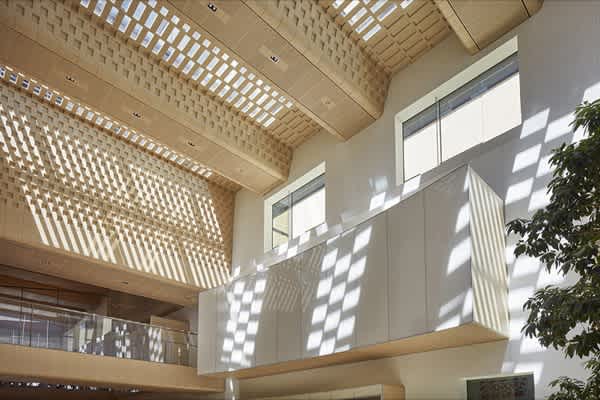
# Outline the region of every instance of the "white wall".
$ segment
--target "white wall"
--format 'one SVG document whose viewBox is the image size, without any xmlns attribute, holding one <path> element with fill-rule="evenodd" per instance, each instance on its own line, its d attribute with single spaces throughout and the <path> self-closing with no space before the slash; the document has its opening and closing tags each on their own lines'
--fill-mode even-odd
<svg viewBox="0 0 600 400">
<path fill-rule="evenodd" d="M 449 161 L 426 176 L 432 177 L 470 160 L 476 172 L 499 194 L 504 197 L 506 220 L 529 215 L 545 201 L 545 187 L 550 177 L 546 162 L 550 151 L 564 141 L 575 140 L 568 127 L 573 108 L 584 99 L 600 97 L 600 2 L 547 1 L 539 13 L 492 46 L 496 46 L 512 35 L 518 34 L 523 124 L 506 134 Z M 319 134 L 296 150 L 289 179 L 299 176 L 322 161 L 326 160 L 327 222 L 331 226 L 374 208 L 402 188 L 395 188 L 394 119 L 395 114 L 469 65 L 492 48 L 471 57 L 453 35 L 393 78 L 383 116 L 362 132 L 345 143 L 338 143 L 326 133 Z M 507 250 L 510 285 L 511 337 L 509 342 L 480 346 L 485 351 L 451 350 L 391 359 L 387 364 L 396 366 L 388 377 L 406 385 L 408 398 L 438 398 L 441 393 L 458 394 L 464 385 L 461 377 L 530 371 L 535 373 L 536 398 L 548 393 L 547 382 L 563 374 L 581 376 L 583 372 L 579 360 L 563 360 L 561 353 L 541 348 L 536 341 L 521 337 L 520 329 L 526 316 L 522 311 L 523 302 L 539 287 L 556 282 L 556 278 L 548 275 L 536 261 L 523 258 L 516 261 L 511 257 L 515 238 L 508 238 Z M 242 190 L 236 197 L 233 258 L 234 266 L 249 268 L 262 259 L 263 198 Z M 308 376 L 291 375 L 284 378 L 261 378 L 245 384 L 252 391 L 268 390 L 275 383 L 297 385 Z M 437 364 L 445 357 L 456 358 L 451 368 L 442 370 L 450 378 L 437 380 L 434 386 L 428 378 L 430 364 Z M 372 374 L 373 383 L 379 383 L 377 374 Z"/>
<path fill-rule="evenodd" d="M 188 306 L 184 307 L 179 310 L 169 314 L 164 317 L 181 321 L 187 321 L 189 325 L 189 331 L 198 333 L 198 305 Z"/>
<path fill-rule="evenodd" d="M 229 371 L 327 355 L 475 323 L 498 333 L 496 340 L 508 334 L 507 279 L 505 267 L 502 202 L 471 169 L 463 166 L 376 216 L 322 243 L 255 274 L 244 275 L 217 289 L 199 293 L 199 374 Z M 460 339 L 466 344 L 490 340 L 490 331 L 474 329 Z M 440 345 L 450 340 L 442 336 L 424 341 L 429 345 Z"/>
</svg>

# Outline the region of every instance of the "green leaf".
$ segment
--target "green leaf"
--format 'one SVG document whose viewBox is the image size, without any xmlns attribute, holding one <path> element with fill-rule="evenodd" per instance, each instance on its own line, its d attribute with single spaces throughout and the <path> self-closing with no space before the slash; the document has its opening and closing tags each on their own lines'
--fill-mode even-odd
<svg viewBox="0 0 600 400">
<path fill-rule="evenodd" d="M 585 382 L 567 377 L 560 377 L 549 385 L 557 390 L 547 399 L 552 400 L 600 400 L 600 168 L 600 99 L 591 103 L 585 102 L 577 107 L 572 125 L 574 130 L 583 129 L 587 135 L 581 141 L 571 144 L 564 143 L 552 151 L 549 163 L 553 172 L 552 178 L 548 185 L 550 204 L 534 213 L 531 219 L 516 219 L 507 223 L 507 233 L 519 236 L 514 252 L 516 258 L 524 255 L 539 258 L 548 271 L 557 271 L 564 275 L 571 273 L 576 280 L 572 285 L 558 288 L 550 286 L 536 291 L 532 297 L 525 302 L 523 309 L 529 313 L 523 332 L 525 336 L 537 338 L 542 345 L 561 350 L 566 358 L 586 357 L 585 368 L 591 373 Z"/>
</svg>

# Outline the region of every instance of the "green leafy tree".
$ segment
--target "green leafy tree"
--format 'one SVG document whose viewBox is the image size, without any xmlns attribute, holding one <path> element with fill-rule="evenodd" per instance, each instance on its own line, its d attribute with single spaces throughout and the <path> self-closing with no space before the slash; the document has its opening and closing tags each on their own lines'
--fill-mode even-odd
<svg viewBox="0 0 600 400">
<path fill-rule="evenodd" d="M 546 207 L 537 211 L 531 219 L 516 219 L 508 223 L 508 232 L 518 234 L 520 238 L 515 249 L 515 256 L 525 255 L 539 259 L 548 271 L 557 271 L 564 276 L 569 275 L 571 285 L 549 286 L 538 290 L 523 306 L 530 313 L 522 332 L 529 337 L 536 337 L 542 345 L 560 350 L 569 358 L 576 356 L 586 360 L 584 365 L 590 374 L 587 380 L 583 381 L 564 376 L 553 381 L 551 385 L 555 390 L 548 400 L 600 400 L 600 199 L 600 99 L 592 103 L 585 102 L 576 108 L 573 128 L 586 130 L 585 138 L 574 144 L 563 144 L 553 151 L 550 161 L 554 173 L 548 187 L 550 202 Z"/>
</svg>

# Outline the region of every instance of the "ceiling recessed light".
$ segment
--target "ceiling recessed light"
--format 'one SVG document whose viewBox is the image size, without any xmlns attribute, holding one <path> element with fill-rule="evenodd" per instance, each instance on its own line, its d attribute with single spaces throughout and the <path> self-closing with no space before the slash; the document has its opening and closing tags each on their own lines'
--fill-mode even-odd
<svg viewBox="0 0 600 400">
<path fill-rule="evenodd" d="M 208 3 L 208 7 L 212 12 L 216 12 L 217 10 L 217 9 L 216 5 L 212 3 Z"/>
</svg>

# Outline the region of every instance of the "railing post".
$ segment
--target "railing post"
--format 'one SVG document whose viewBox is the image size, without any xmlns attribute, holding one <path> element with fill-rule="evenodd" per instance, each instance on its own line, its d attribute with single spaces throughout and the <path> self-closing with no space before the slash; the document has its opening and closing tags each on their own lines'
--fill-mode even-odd
<svg viewBox="0 0 600 400">
<path fill-rule="evenodd" d="M 32 344 L 32 337 L 33 319 L 33 305 L 31 302 L 30 307 L 30 320 L 29 339 L 29 345 L 31 348 Z"/>
<path fill-rule="evenodd" d="M 96 340 L 96 316 L 94 315 L 92 315 L 92 325 L 91 323 L 92 328 L 91 341 L 92 342 L 91 349 L 91 354 L 95 354 Z"/>
<path fill-rule="evenodd" d="M 25 327 L 25 321 L 23 307 L 23 290 L 21 287 L 21 297 L 19 305 L 19 317 L 21 326 L 21 330 L 18 334 L 19 342 L 18 344 L 24 345 Z"/>
<path fill-rule="evenodd" d="M 225 386 L 224 399 L 227 400 L 239 400 L 240 398 L 239 381 L 235 378 L 231 377 L 227 377 L 225 380 Z"/>
</svg>

